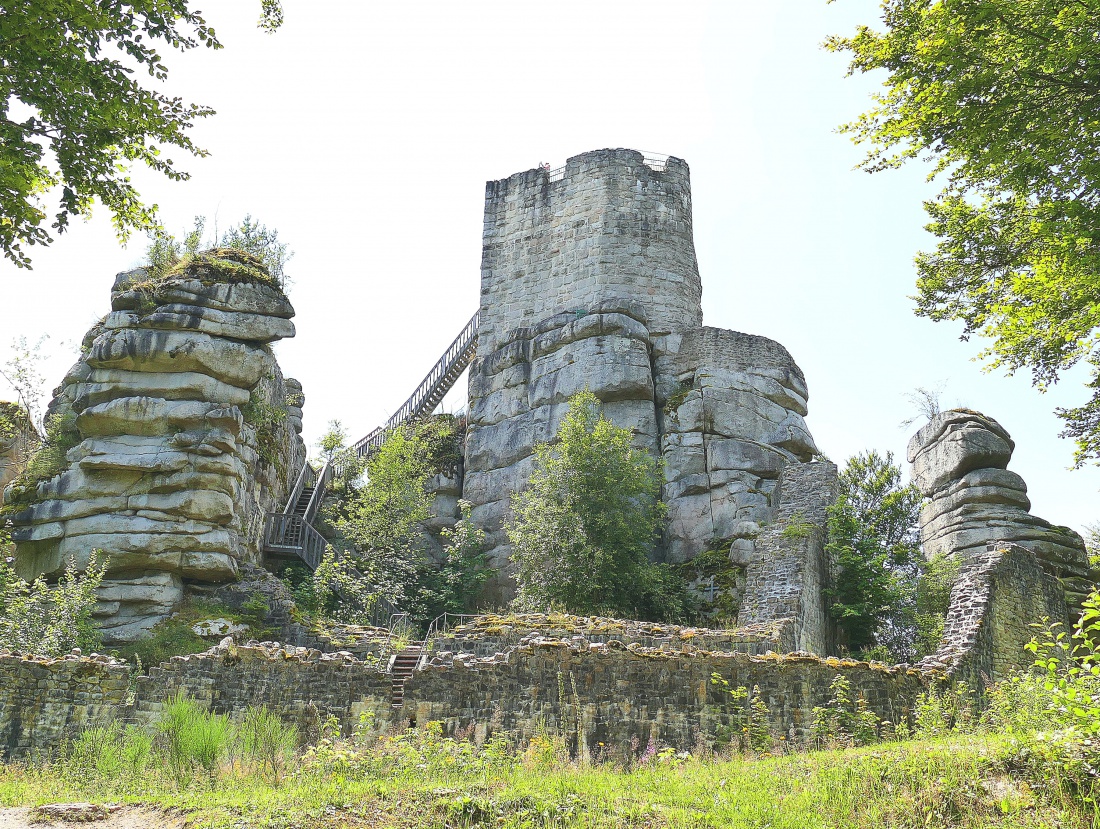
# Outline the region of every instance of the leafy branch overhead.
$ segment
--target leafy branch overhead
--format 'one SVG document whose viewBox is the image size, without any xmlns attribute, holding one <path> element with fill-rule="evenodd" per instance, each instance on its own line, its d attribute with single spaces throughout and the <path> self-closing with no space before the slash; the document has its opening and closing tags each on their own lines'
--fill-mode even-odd
<svg viewBox="0 0 1100 829">
<path fill-rule="evenodd" d="M 169 77 L 161 49 L 222 48 L 214 31 L 187 0 L 133 0 L 129 2 L 89 3 L 78 0 L 27 0 L 0 5 L 0 251 L 19 267 L 31 267 L 26 247 L 53 242 L 51 231 L 64 232 L 72 215 L 88 215 L 96 198 L 111 211 L 118 236 L 125 241 L 131 231 L 156 228 L 156 205 L 146 204 L 131 182 L 129 170 L 137 162 L 178 181 L 189 177 L 165 151 L 173 148 L 198 157 L 207 155 L 187 134 L 197 119 L 214 115 L 213 109 L 166 95 L 140 82 L 145 75 L 158 85 Z M 271 32 L 281 24 L 283 12 L 279 0 L 262 0 L 260 27 Z M 56 211 L 49 227 L 46 202 L 56 191 Z"/>
<path fill-rule="evenodd" d="M 1082 359 L 1091 365 L 1091 399 L 1081 407 L 1057 410 L 1067 425 L 1062 435 L 1077 440 L 1076 463 L 1100 459 L 1100 40 L 1097 36 L 1100 0 L 884 0 L 882 32 L 861 26 L 852 37 L 832 37 L 826 47 L 851 54 L 850 73 L 886 70 L 885 90 L 875 97 L 875 106 L 842 129 L 870 148 L 861 168 L 875 173 L 923 156 L 933 161 L 932 176 L 941 178 L 944 188 L 925 206 L 938 247 L 918 255 L 917 313 L 935 320 L 962 321 L 965 339 L 976 333 L 992 341 L 982 354 L 991 368 L 1030 369 L 1034 385 L 1042 391 Z"/>
</svg>

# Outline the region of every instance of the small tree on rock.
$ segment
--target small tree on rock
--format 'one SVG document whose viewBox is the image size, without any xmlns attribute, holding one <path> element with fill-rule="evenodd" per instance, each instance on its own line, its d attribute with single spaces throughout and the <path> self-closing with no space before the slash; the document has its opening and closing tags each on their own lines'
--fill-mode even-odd
<svg viewBox="0 0 1100 829">
<path fill-rule="evenodd" d="M 651 455 L 632 447 L 630 430 L 618 427 L 601 414 L 598 398 L 586 390 L 574 396 L 554 443 L 535 446 L 535 469 L 525 490 L 512 496 L 512 515 L 506 528 L 517 570 L 518 606 L 534 610 L 557 605 L 575 613 L 596 613 L 658 619 L 681 618 L 690 605 L 682 581 L 665 565 L 651 563 L 649 558 L 665 515 L 665 506 L 659 499 L 661 480 L 659 464 Z"/>
</svg>

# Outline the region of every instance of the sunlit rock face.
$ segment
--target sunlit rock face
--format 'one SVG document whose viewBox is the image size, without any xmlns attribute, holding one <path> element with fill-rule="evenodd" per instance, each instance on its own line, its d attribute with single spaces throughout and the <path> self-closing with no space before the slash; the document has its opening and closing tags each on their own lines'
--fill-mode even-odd
<svg viewBox="0 0 1100 829">
<path fill-rule="evenodd" d="M 972 410 L 952 410 L 938 414 L 909 441 L 908 454 L 914 483 L 928 500 L 920 514 L 922 548 L 927 557 L 943 553 L 965 562 L 992 543 L 1008 542 L 1032 551 L 1045 570 L 1061 580 L 1070 606 L 1078 606 L 1091 588 L 1088 558 L 1082 538 L 1070 528 L 1055 526 L 1031 513 L 1026 484 L 1020 476 L 1006 469 L 1015 445 L 1008 432 L 994 419 Z"/>
<path fill-rule="evenodd" d="M 688 164 L 677 157 L 655 162 L 630 149 L 592 151 L 570 159 L 561 171 L 530 170 L 486 185 L 478 354 L 470 368 L 468 435 L 462 496 L 473 504 L 473 519 L 488 531 L 497 575 L 488 587 L 491 601 L 512 596 L 506 525 L 511 494 L 523 488 L 532 471 L 534 445 L 554 439 L 572 395 L 587 388 L 602 401 L 604 414 L 633 433 L 635 445 L 663 459 L 669 520 L 665 536 L 655 548 L 653 556 L 675 562 L 689 561 L 702 551 L 732 545 L 736 565 L 747 566 L 758 558 L 755 541 L 761 526 L 775 517 L 777 483 L 784 466 L 809 461 L 816 450 L 805 423 L 807 391 L 804 377 L 784 347 L 766 338 L 702 326 L 701 282 L 694 249 Z"/>
<path fill-rule="evenodd" d="M 256 260 L 236 251 L 214 250 L 162 280 L 150 280 L 143 269 L 119 274 L 113 287 L 111 312 L 87 333 L 80 357 L 57 390 L 48 410 L 70 443 L 60 474 L 13 494 L 28 505 L 16 515 L 17 569 L 25 578 L 59 573 L 71 557 L 83 567 L 95 549 L 111 558 L 98 613 L 107 642 L 133 640 L 176 609 L 188 582 L 218 583 L 236 578 L 239 562 L 258 562 L 264 512 L 282 508 L 292 477 L 306 460 L 300 436 L 303 398 L 300 384 L 283 378 L 269 344 L 294 334 L 293 307 Z"/>
</svg>

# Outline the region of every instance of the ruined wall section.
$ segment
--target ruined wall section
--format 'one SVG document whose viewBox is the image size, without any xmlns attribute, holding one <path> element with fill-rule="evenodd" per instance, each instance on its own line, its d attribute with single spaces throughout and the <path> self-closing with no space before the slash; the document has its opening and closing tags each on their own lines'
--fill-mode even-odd
<svg viewBox="0 0 1100 829">
<path fill-rule="evenodd" d="M 1030 667 L 1034 657 L 1023 648 L 1037 633 L 1031 625 L 1046 619 L 1063 624 L 1061 630 L 1069 630 L 1070 616 L 1061 582 L 1045 570 L 1033 552 L 1021 546 L 1001 542 L 989 544 L 984 550 L 972 552 L 963 565 L 953 587 L 941 645 L 937 653 L 922 660 L 921 667 L 943 670 L 973 689 L 981 689 L 990 680 L 1004 679 L 1014 671 Z"/>
<path fill-rule="evenodd" d="M 775 518 L 757 536 L 751 549 L 734 546 L 732 555 L 746 566 L 745 600 L 738 617 L 738 626 L 761 625 L 789 619 L 790 638 L 784 650 L 824 654 L 832 651 L 835 637 L 834 625 L 827 611 L 825 597 L 830 578 L 830 565 L 825 550 L 828 508 L 837 498 L 838 467 L 828 461 L 806 464 L 789 464 L 782 469 L 777 488 Z"/>
<path fill-rule="evenodd" d="M 1053 525 L 1031 513 L 1025 481 L 1007 468 L 1015 445 L 1005 428 L 992 418 L 971 410 L 959 409 L 940 413 L 914 435 L 907 447 L 913 481 L 927 500 L 920 513 L 921 544 L 926 558 L 943 553 L 965 564 L 972 556 L 985 552 L 988 543 L 1013 543 L 1032 551 L 1045 570 L 1062 581 L 1070 607 L 1079 606 L 1093 586 L 1084 540 L 1072 529 Z"/>
<path fill-rule="evenodd" d="M 734 687 L 759 688 L 773 733 L 796 740 L 809 737 L 814 707 L 828 704 L 832 679 L 843 674 L 880 721 L 910 722 L 916 696 L 941 674 L 832 658 L 711 652 L 685 644 L 674 651 L 579 638 L 536 639 L 486 658 L 458 659 L 419 670 L 406 683 L 402 706 L 392 706 L 392 677 L 372 661 L 362 661 L 349 654 L 263 644 L 234 645 L 228 640 L 205 654 L 174 658 L 134 681 L 135 695 L 128 701 L 129 667 L 104 657 L 26 658 L 0 654 L 0 758 L 59 750 L 63 739 L 75 737 L 82 728 L 114 718 L 146 725 L 156 721 L 166 700 L 181 690 L 207 709 L 241 719 L 251 705 L 262 705 L 300 728 L 304 737 L 316 740 L 319 725 L 332 715 L 348 735 L 364 715 L 374 714 L 369 726 L 377 731 L 440 720 L 449 736 L 464 730 L 482 739 L 492 730 L 506 730 L 522 742 L 548 730 L 566 736 L 572 750 L 581 757 L 601 756 L 601 747 L 649 743 L 687 751 L 731 725 L 735 702 L 711 678 L 715 672 Z"/>
<path fill-rule="evenodd" d="M 85 337 L 83 354 L 56 392 L 47 416 L 58 419 L 73 445 L 65 457 L 66 469 L 48 480 L 21 487 L 17 497 L 28 505 L 16 515 L 17 568 L 24 578 L 57 574 L 71 556 L 83 568 L 96 548 L 110 556 L 110 568 L 100 590 L 98 616 L 107 642 L 134 640 L 177 608 L 187 581 L 218 583 L 235 579 L 241 562 L 258 563 L 264 512 L 282 509 L 291 481 L 305 460 L 305 447 L 299 435 L 303 399 L 300 385 L 283 379 L 269 343 L 294 335 L 293 308 L 280 289 L 269 283 L 258 262 L 234 251 L 215 251 L 165 279 L 151 282 L 142 270 L 120 274 L 112 292 L 112 311 Z"/>
</svg>

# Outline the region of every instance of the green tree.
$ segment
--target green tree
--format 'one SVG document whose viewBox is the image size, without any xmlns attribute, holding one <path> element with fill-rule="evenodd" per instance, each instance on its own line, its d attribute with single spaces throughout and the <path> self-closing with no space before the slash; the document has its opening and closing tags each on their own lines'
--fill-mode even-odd
<svg viewBox="0 0 1100 829">
<path fill-rule="evenodd" d="M 169 73 L 159 49 L 222 48 L 213 30 L 187 0 L 125 0 L 95 3 L 84 0 L 17 0 L 0 5 L 0 250 L 19 267 L 31 266 L 25 246 L 51 243 L 44 200 L 48 191 L 59 187 L 59 203 L 51 227 L 59 233 L 66 231 L 71 216 L 88 214 L 97 198 L 111 211 L 118 236 L 125 241 L 131 231 L 156 228 L 156 206 L 143 203 L 128 174 L 135 161 L 178 181 L 189 178 L 163 150 L 173 147 L 199 157 L 207 154 L 187 135 L 196 120 L 213 114 L 213 110 L 146 87 L 138 79 L 142 73 L 163 84 Z M 283 22 L 279 0 L 262 0 L 260 26 L 271 32 Z"/>
<path fill-rule="evenodd" d="M 920 496 L 915 487 L 901 485 L 901 470 L 893 461 L 892 452 L 883 456 L 872 450 L 850 457 L 840 475 L 838 500 L 829 510 L 827 550 L 836 570 L 834 582 L 826 591 L 831 615 L 836 621 L 842 645 L 854 652 L 866 651 L 878 645 L 896 651 L 912 640 L 912 613 L 915 583 L 921 558 L 917 529 Z"/>
<path fill-rule="evenodd" d="M 366 462 L 367 485 L 353 491 L 334 520 L 335 528 L 351 545 L 345 552 L 372 592 L 384 595 L 397 606 L 405 609 L 415 595 L 415 586 L 424 558 L 421 524 L 430 516 L 431 496 L 425 492 L 425 484 L 432 472 L 415 430 L 409 426 L 399 426 Z"/>
<path fill-rule="evenodd" d="M 689 607 L 683 584 L 666 565 L 648 561 L 666 512 L 659 498 L 661 479 L 659 464 L 649 454 L 631 447 L 631 431 L 618 427 L 601 415 L 599 400 L 587 390 L 574 396 L 554 443 L 535 446 L 535 469 L 525 490 L 512 496 L 512 515 L 506 528 L 517 570 L 518 606 L 540 610 L 556 604 L 572 612 L 623 615 L 635 618 L 670 619 L 682 617 Z"/>
<path fill-rule="evenodd" d="M 874 173 L 925 155 L 936 162 L 931 175 L 942 179 L 943 190 L 925 205 L 939 243 L 934 251 L 918 254 L 917 313 L 935 320 L 958 320 L 964 324 L 964 339 L 976 333 L 993 341 L 981 354 L 992 368 L 1030 369 L 1034 386 L 1044 390 L 1081 359 L 1091 364 L 1091 399 L 1081 407 L 1056 410 L 1067 425 L 1062 435 L 1077 440 L 1076 463 L 1100 459 L 1100 40 L 1097 36 L 1100 0 L 883 0 L 883 32 L 861 26 L 852 37 L 831 37 L 826 46 L 851 54 L 850 73 L 886 70 L 885 88 L 872 108 L 842 129 L 871 148 L 861 167 Z"/>
<path fill-rule="evenodd" d="M 381 595 L 416 620 L 428 620 L 445 611 L 456 612 L 471 608 L 488 574 L 483 553 L 485 534 L 470 522 L 470 505 L 462 504 L 462 517 L 452 530 L 444 532 L 443 561 L 438 563 L 431 557 L 424 523 L 430 518 L 433 496 L 424 488 L 429 478 L 440 472 L 453 474 L 464 423 L 445 414 L 398 427 L 365 463 L 365 484 L 348 477 L 336 491 L 338 500 L 327 516 L 337 536 L 340 554 L 327 557 L 314 582 L 322 595 L 340 594 L 346 607 L 330 606 L 329 611 L 349 621 L 365 612 L 369 614 L 375 596 Z M 329 443 L 338 463 L 343 443 L 337 430 L 331 430 Z"/>
<path fill-rule="evenodd" d="M 1095 570 L 1100 570 L 1100 521 L 1093 522 L 1085 526 L 1084 539 L 1091 566 Z"/>
</svg>

